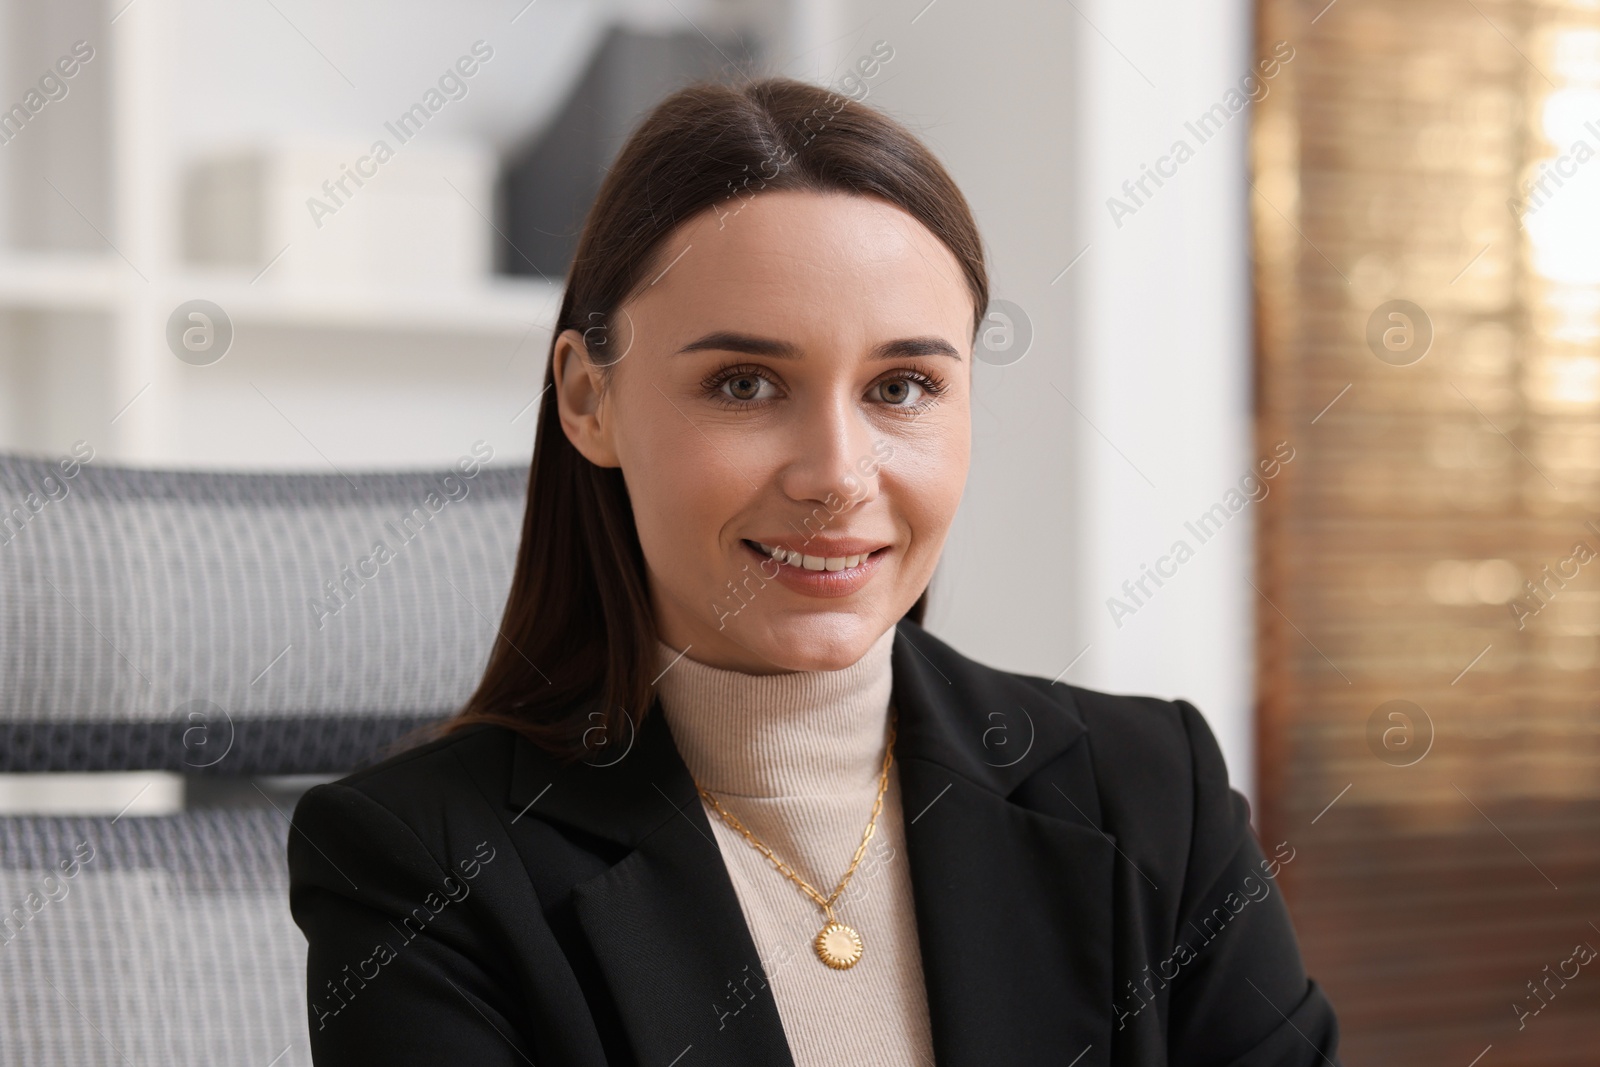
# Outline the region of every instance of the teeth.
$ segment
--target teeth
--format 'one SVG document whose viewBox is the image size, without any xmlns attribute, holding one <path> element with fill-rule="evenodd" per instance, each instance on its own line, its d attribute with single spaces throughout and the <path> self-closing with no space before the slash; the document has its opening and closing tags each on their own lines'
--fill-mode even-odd
<svg viewBox="0 0 1600 1067">
<path fill-rule="evenodd" d="M 764 552 L 780 563 L 813 571 L 837 571 L 854 568 L 867 559 L 870 553 L 866 553 L 844 557 L 822 557 L 805 555 L 778 547 L 771 546 L 758 542 L 752 542 Z"/>
</svg>

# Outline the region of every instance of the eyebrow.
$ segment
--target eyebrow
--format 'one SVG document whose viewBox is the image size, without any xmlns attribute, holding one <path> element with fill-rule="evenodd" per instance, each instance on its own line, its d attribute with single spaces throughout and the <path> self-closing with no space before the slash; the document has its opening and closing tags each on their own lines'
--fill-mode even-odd
<svg viewBox="0 0 1600 1067">
<path fill-rule="evenodd" d="M 803 356 L 798 346 L 784 341 L 729 331 L 718 331 L 706 335 L 682 347 L 678 353 L 712 350 L 735 352 L 778 359 L 798 359 Z M 912 356 L 941 356 L 961 360 L 960 352 L 944 339 L 932 336 L 895 339 L 876 346 L 868 357 L 873 360 L 887 360 Z"/>
</svg>

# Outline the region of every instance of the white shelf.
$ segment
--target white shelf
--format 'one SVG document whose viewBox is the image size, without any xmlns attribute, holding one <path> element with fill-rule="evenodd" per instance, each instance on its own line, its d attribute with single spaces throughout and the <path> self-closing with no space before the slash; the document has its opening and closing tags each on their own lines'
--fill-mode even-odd
<svg viewBox="0 0 1600 1067">
<path fill-rule="evenodd" d="M 274 287 L 263 281 L 252 284 L 244 278 L 201 273 L 182 273 L 166 284 L 175 304 L 197 297 L 212 300 L 227 311 L 234 322 L 384 331 L 399 329 L 422 330 L 469 334 L 524 334 L 530 329 L 551 329 L 562 299 L 560 285 L 539 280 L 495 279 L 473 287 L 314 286 Z"/>
<path fill-rule="evenodd" d="M 0 254 L 0 308 L 11 309 L 114 311 L 126 281 L 117 275 L 125 273 L 135 286 L 144 284 L 128 266 L 113 256 L 104 257 L 65 253 Z"/>
<path fill-rule="evenodd" d="M 412 149 L 313 246 L 296 240 L 280 261 L 194 241 L 197 166 L 241 147 L 270 153 L 339 138 L 315 122 L 241 134 L 239 145 L 217 135 L 194 139 L 192 97 L 229 72 L 223 64 L 194 73 L 187 61 L 193 21 L 183 5 L 147 1 L 126 9 L 123 0 L 69 0 L 73 9 L 118 17 L 113 37 L 75 84 L 72 107 L 51 110 L 53 139 L 32 138 L 27 168 L 14 148 L 0 159 L 0 198 L 12 217 L 46 218 L 50 225 L 13 231 L 19 245 L 0 244 L 0 449 L 55 450 L 82 438 L 103 462 L 173 466 L 370 465 L 447 463 L 480 436 L 509 458 L 530 451 L 534 420 L 516 410 L 537 393 L 543 358 L 562 294 L 559 283 L 486 274 L 492 224 L 476 207 L 490 202 L 489 189 L 451 171 L 458 203 L 434 210 L 414 196 L 406 171 L 435 158 Z M 167 340 L 168 319 L 180 305 L 199 298 L 220 305 L 234 325 L 239 356 L 199 370 L 174 357 Z M 291 212 L 279 218 L 272 199 L 256 205 L 259 244 L 283 248 L 278 223 L 289 217 L 306 226 L 300 189 L 318 184 L 293 171 Z M 211 30 L 246 40 L 258 21 L 281 33 L 277 15 L 223 5 L 213 15 Z M 252 67 L 253 92 L 275 92 L 281 71 Z M 54 57 L 42 53 L 0 63 L 7 72 L 30 71 Z M 26 0 L 0 0 L 0 31 L 12 25 Z M 76 175 L 63 189 L 42 186 L 38 174 Z M 472 237 L 454 245 L 441 239 L 465 225 Z M 265 122 L 283 109 L 269 100 L 255 116 Z M 199 265 L 197 254 L 237 265 Z"/>
<path fill-rule="evenodd" d="M 561 300 L 561 285 L 543 280 L 497 277 L 473 286 L 417 287 L 362 285 L 274 285 L 267 277 L 254 282 L 239 272 L 186 270 L 146 281 L 117 256 L 23 253 L 0 256 L 0 308 L 115 312 L 133 302 L 175 306 L 189 299 L 206 298 L 221 306 L 235 323 L 377 331 L 401 329 L 470 334 L 524 334 L 530 329 L 551 329 Z"/>
</svg>

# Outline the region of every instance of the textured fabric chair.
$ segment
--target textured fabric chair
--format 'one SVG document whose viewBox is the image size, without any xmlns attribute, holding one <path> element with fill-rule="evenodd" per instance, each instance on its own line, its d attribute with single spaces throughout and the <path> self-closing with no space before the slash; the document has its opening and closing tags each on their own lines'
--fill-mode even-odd
<svg viewBox="0 0 1600 1067">
<path fill-rule="evenodd" d="M 0 773 L 166 770 L 184 774 L 186 804 L 177 815 L 0 816 L 0 1064 L 309 1065 L 302 937 L 287 913 L 284 850 L 294 792 L 279 776 L 338 775 L 380 756 L 416 728 L 451 714 L 471 691 L 486 660 L 509 586 L 525 499 L 525 471 L 464 464 L 445 472 L 340 475 L 185 473 L 108 468 L 98 463 L 0 456 Z"/>
</svg>

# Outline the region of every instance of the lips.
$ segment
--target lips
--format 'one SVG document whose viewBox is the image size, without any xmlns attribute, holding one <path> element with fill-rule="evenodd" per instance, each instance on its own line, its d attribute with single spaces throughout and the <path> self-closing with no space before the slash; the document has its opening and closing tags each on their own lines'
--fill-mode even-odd
<svg viewBox="0 0 1600 1067">
<path fill-rule="evenodd" d="M 877 542 L 837 538 L 825 541 L 816 538 L 805 541 L 805 547 L 827 555 L 810 555 L 786 546 L 746 539 L 741 541 L 741 547 L 757 564 L 754 569 L 762 579 L 774 582 L 801 596 L 824 599 L 845 597 L 861 591 L 886 563 L 894 550 L 893 546 Z"/>
<path fill-rule="evenodd" d="M 817 545 L 817 551 L 822 552 L 831 549 L 840 553 L 834 555 L 808 554 L 763 542 L 747 540 L 747 544 L 784 566 L 814 572 L 836 572 L 854 569 L 888 546 L 867 547 L 865 543 L 854 544 L 839 542 L 825 546 Z"/>
</svg>

